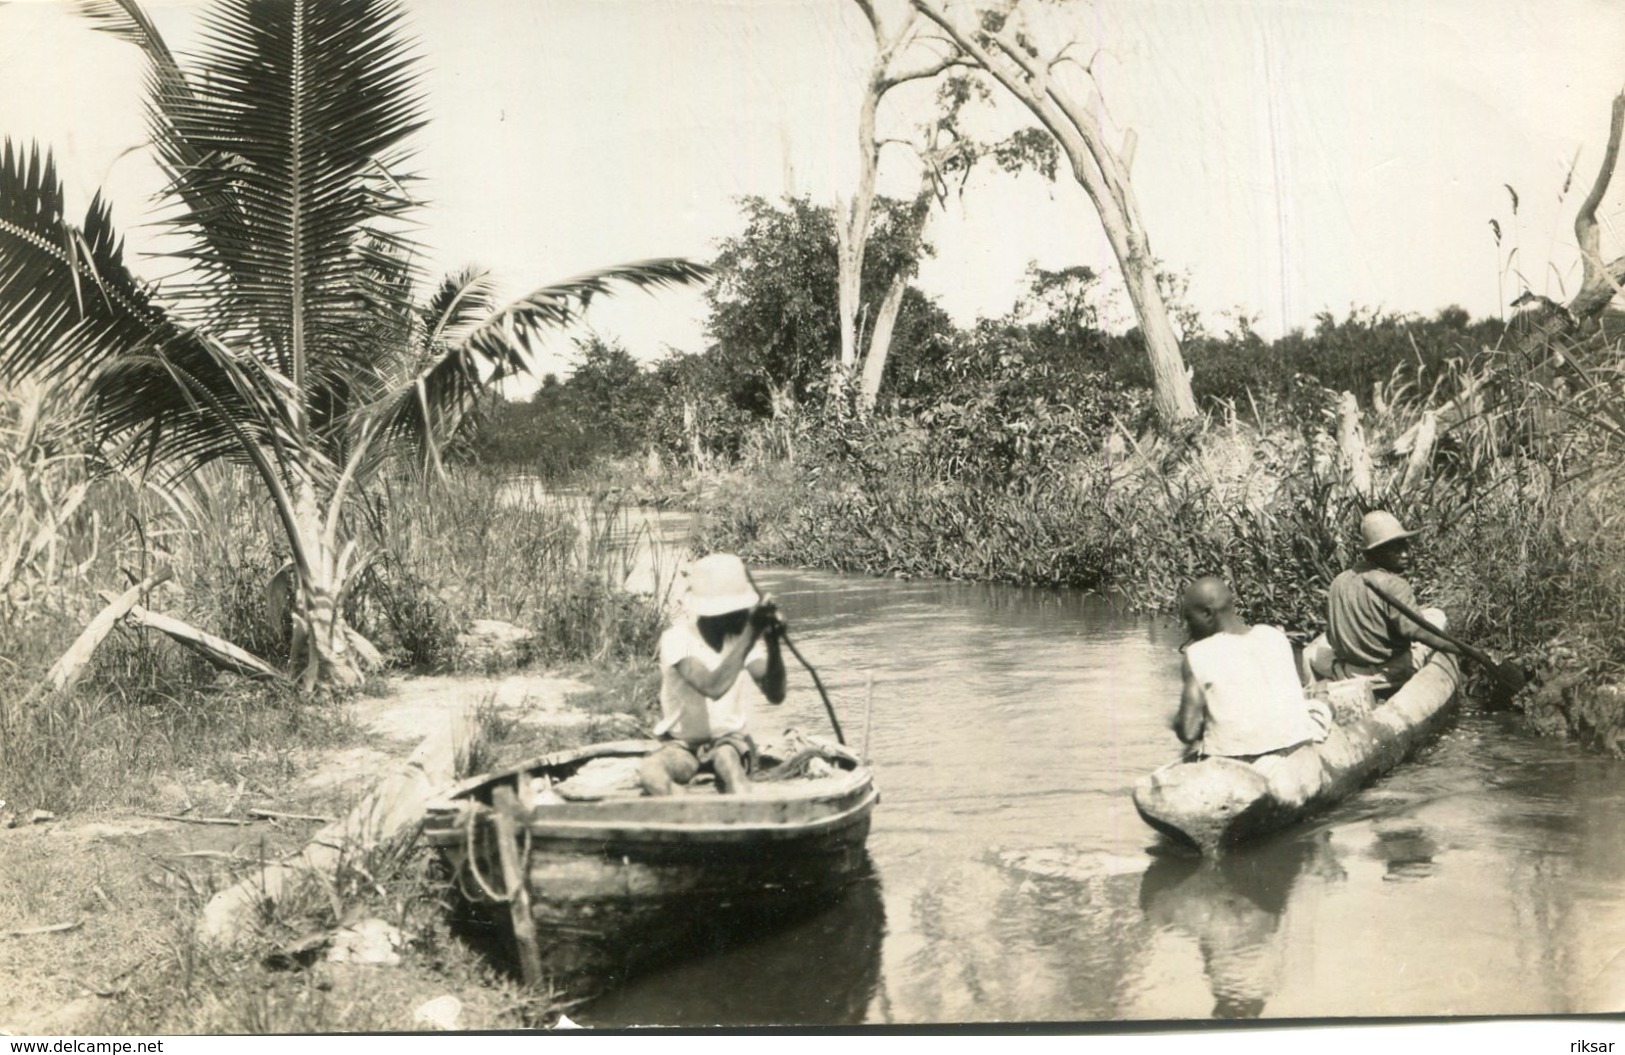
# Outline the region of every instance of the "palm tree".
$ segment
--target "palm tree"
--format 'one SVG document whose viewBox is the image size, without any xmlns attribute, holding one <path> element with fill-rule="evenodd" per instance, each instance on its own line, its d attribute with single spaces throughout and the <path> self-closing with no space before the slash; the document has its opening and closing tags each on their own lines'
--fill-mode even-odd
<svg viewBox="0 0 1625 1055">
<path fill-rule="evenodd" d="M 411 298 L 418 275 L 404 231 L 415 205 L 403 167 L 407 138 L 424 123 L 418 69 L 396 0 L 218 0 L 204 16 L 201 54 L 183 70 L 135 0 L 81 0 L 80 7 L 100 29 L 139 46 L 148 60 L 149 140 L 168 179 L 163 219 L 179 236 L 179 275 L 157 286 L 135 277 L 99 193 L 77 227 L 65 217 L 63 188 L 48 152 L 6 143 L 0 149 L 0 383 L 31 375 L 66 385 L 81 396 L 114 463 L 176 480 L 222 458 L 250 466 L 275 510 L 292 555 L 294 643 L 291 659 L 302 686 L 354 684 L 362 675 L 358 654 L 374 654 L 341 617 L 343 597 L 361 563 L 355 501 L 387 457 L 408 453 L 427 464 L 485 387 L 527 367 L 532 340 L 575 319 L 592 298 L 620 285 L 651 288 L 703 280 L 706 269 L 681 260 L 656 260 L 604 270 L 540 289 L 493 312 L 489 279 L 473 270 L 447 278 L 419 310 Z"/>
</svg>

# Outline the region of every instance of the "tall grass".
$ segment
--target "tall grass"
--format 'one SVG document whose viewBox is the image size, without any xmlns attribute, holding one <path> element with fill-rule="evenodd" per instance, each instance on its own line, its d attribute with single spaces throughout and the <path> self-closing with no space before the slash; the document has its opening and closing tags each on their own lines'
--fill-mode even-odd
<svg viewBox="0 0 1625 1055">
<path fill-rule="evenodd" d="M 61 693 L 41 691 L 44 673 L 102 604 L 97 590 L 118 590 L 163 564 L 175 578 L 142 601 L 233 641 L 276 664 L 286 659 L 288 628 L 269 617 L 265 587 L 286 560 L 269 508 L 227 468 L 213 469 L 183 489 L 138 488 L 117 477 L 95 481 L 88 465 L 66 458 L 49 464 L 56 479 L 13 477 L 12 497 L 0 506 L 10 537 L 49 525 L 56 535 L 15 562 L 9 599 L 0 600 L 0 630 L 8 641 L 0 668 L 0 796 L 14 808 L 74 809 L 155 803 L 156 783 L 168 772 L 187 769 L 234 782 L 243 767 L 286 767 L 293 751 L 337 745 L 356 735 L 337 700 L 310 700 L 225 676 L 157 633 L 118 626 L 100 646 L 77 688 Z M 464 663 L 457 636 L 479 617 L 510 621 L 535 632 L 529 659 L 536 662 L 618 664 L 647 660 L 660 630 L 663 598 L 629 594 L 621 587 L 631 569 L 640 521 L 608 496 L 550 497 L 476 471 L 460 471 L 437 483 L 395 480 L 373 502 L 375 552 L 347 601 L 351 620 L 404 669 L 446 672 Z M 88 483 L 74 521 L 50 521 L 49 500 Z M 12 461 L 37 456 L 38 428 L 12 443 Z"/>
<path fill-rule="evenodd" d="M 1034 400 L 992 408 L 978 418 L 898 414 L 865 422 L 782 421 L 765 430 L 710 505 L 711 545 L 738 548 L 761 559 L 850 570 L 1113 589 L 1138 608 L 1169 610 L 1186 582 L 1213 573 L 1232 581 L 1248 618 L 1275 623 L 1304 639 L 1323 629 L 1326 587 L 1359 554 L 1359 518 L 1369 509 L 1386 508 L 1421 531 L 1412 578 L 1421 594 L 1448 610 L 1454 630 L 1483 647 L 1543 669 L 1579 666 L 1595 684 L 1625 676 L 1625 642 L 1616 631 L 1625 615 L 1625 476 L 1616 454 L 1625 441 L 1624 348 L 1605 334 L 1534 347 L 1514 330 L 1503 342 L 1472 355 L 1396 370 L 1375 387 L 1360 415 L 1375 462 L 1370 490 L 1356 490 L 1336 436 L 1336 395 L 1303 376 L 1268 401 L 1221 408 L 1181 436 L 1140 442 L 1119 425 L 1091 428 Z M 1408 450 L 1426 415 L 1439 424 L 1438 445 L 1413 468 Z"/>
<path fill-rule="evenodd" d="M 380 519 L 378 559 L 357 590 L 366 609 L 364 623 L 394 649 L 403 664 L 419 669 L 449 669 L 458 663 L 457 634 L 477 618 L 500 619 L 534 631 L 534 657 L 538 662 L 614 661 L 650 655 L 661 627 L 664 597 L 632 594 L 622 588 L 633 570 L 643 528 L 634 511 L 605 494 L 549 494 L 524 481 L 468 469 L 427 485 L 416 481 L 393 482 L 385 498 L 389 514 Z"/>
</svg>

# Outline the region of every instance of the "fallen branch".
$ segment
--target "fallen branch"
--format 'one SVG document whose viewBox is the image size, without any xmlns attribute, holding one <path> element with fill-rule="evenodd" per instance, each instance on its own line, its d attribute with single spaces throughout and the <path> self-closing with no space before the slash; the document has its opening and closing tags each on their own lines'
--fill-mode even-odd
<svg viewBox="0 0 1625 1055">
<path fill-rule="evenodd" d="M 80 978 L 68 976 L 70 981 L 77 985 L 84 991 L 101 998 L 113 998 L 127 993 L 130 986 L 126 985 L 118 988 L 108 987 L 99 987 L 91 984 Z"/>
<path fill-rule="evenodd" d="M 74 930 L 82 926 L 82 920 L 11 930 L 5 933 L 9 937 L 21 937 L 52 933 L 60 933 Z"/>
<path fill-rule="evenodd" d="M 95 650 L 117 622 L 130 612 L 145 593 L 170 578 L 173 572 L 165 567 L 119 595 L 104 592 L 102 596 L 109 601 L 109 605 L 94 617 L 66 652 L 61 655 L 46 674 L 45 680 L 32 691 L 23 703 L 28 703 L 46 686 L 57 692 L 71 690 L 83 674 Z"/>
<path fill-rule="evenodd" d="M 175 858 L 204 858 L 253 863 L 261 860 L 261 858 L 249 857 L 230 852 L 209 850 L 198 850 L 196 851 L 179 852 L 166 855 Z"/>
<path fill-rule="evenodd" d="M 246 811 L 249 817 L 257 819 L 276 820 L 293 820 L 320 823 L 331 823 L 334 818 L 323 816 L 281 812 L 252 808 Z"/>
<path fill-rule="evenodd" d="M 153 813 L 143 813 L 139 816 L 169 821 L 205 825 L 228 826 L 246 826 L 251 822 L 244 820 L 219 817 L 198 817 L 175 814 Z"/>
<path fill-rule="evenodd" d="M 127 610 L 127 618 L 135 624 L 162 632 L 181 645 L 197 653 L 213 665 L 228 672 L 255 679 L 284 682 L 288 680 L 284 674 L 257 657 L 236 645 L 219 637 L 198 629 L 176 618 L 146 609 L 138 604 L 132 604 Z"/>
<path fill-rule="evenodd" d="M 456 760 L 474 735 L 473 708 L 465 704 L 431 724 L 417 750 L 359 802 L 347 816 L 319 830 L 301 852 L 252 872 L 233 886 L 214 895 L 205 906 L 198 924 L 197 935 L 206 942 L 231 944 L 250 932 L 267 902 L 279 900 L 294 877 L 303 874 L 330 875 L 342 860 L 353 862 L 366 851 L 412 831 L 422 822 L 426 804 L 454 781 Z"/>
</svg>

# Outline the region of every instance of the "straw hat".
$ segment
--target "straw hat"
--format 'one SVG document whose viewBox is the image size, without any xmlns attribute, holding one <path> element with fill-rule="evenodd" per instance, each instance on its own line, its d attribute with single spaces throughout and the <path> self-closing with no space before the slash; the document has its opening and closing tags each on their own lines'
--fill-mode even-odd
<svg viewBox="0 0 1625 1055">
<path fill-rule="evenodd" d="M 694 561 L 688 568 L 688 607 L 696 616 L 716 616 L 754 607 L 761 598 L 749 580 L 744 564 L 738 556 L 719 552 Z"/>
<path fill-rule="evenodd" d="M 1394 541 L 1414 536 L 1418 532 L 1405 530 L 1398 518 L 1385 511 L 1373 511 L 1362 517 L 1361 530 L 1364 546 L 1364 550 L 1368 552 Z"/>
</svg>

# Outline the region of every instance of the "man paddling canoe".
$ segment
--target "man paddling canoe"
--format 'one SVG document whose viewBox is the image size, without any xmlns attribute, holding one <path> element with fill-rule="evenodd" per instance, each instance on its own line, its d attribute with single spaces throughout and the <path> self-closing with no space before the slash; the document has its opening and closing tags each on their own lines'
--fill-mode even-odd
<svg viewBox="0 0 1625 1055">
<path fill-rule="evenodd" d="M 1281 631 L 1268 625 L 1250 626 L 1235 611 L 1233 593 L 1224 581 L 1212 576 L 1199 579 L 1186 588 L 1181 599 L 1181 612 L 1192 638 L 1184 653 L 1182 702 L 1173 728 L 1181 741 L 1198 749 L 1203 756 L 1226 756 L 1248 761 L 1288 752 L 1299 745 L 1324 739 L 1330 716 L 1306 698 L 1293 661 L 1291 644 Z"/>
<path fill-rule="evenodd" d="M 687 610 L 661 636 L 659 648 L 662 680 L 660 694 L 663 716 L 654 731 L 664 742 L 661 749 L 646 757 L 639 768 L 640 781 L 648 795 L 671 795 L 675 785 L 686 785 L 703 767 L 713 770 L 723 793 L 747 791 L 754 749 L 748 728 L 748 702 L 742 691 L 748 675 L 772 704 L 784 702 L 787 678 L 779 645 L 786 627 L 771 600 L 757 592 L 739 556 L 715 553 L 694 562 L 688 570 Z"/>
<path fill-rule="evenodd" d="M 1459 655 L 1462 649 L 1406 615 L 1401 606 L 1417 608 L 1414 590 L 1403 576 L 1411 564 L 1410 540 L 1417 532 L 1406 530 L 1398 519 L 1386 511 L 1373 511 L 1364 516 L 1360 525 L 1364 550 L 1355 563 L 1332 581 L 1328 596 L 1326 647 L 1311 646 L 1309 659 L 1317 674 L 1336 678 L 1377 677 L 1389 688 L 1398 688 L 1416 672 L 1433 649 Z M 1419 613 L 1439 629 L 1447 626 L 1444 611 L 1428 607 Z"/>
</svg>

